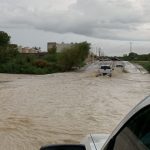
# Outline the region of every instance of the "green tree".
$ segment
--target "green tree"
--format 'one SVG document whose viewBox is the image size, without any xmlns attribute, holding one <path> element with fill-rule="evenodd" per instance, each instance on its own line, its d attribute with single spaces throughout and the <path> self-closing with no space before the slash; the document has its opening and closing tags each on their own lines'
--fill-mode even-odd
<svg viewBox="0 0 150 150">
<path fill-rule="evenodd" d="M 138 58 L 138 54 L 133 52 L 131 52 L 130 54 L 129 52 L 128 58 L 129 56 L 129 60 L 136 60 Z"/>
<path fill-rule="evenodd" d="M 72 68 L 81 67 L 83 65 L 84 61 L 87 57 L 89 53 L 90 45 L 90 44 L 86 42 L 81 42 L 83 43 L 78 43 L 69 48 L 66 48 L 60 53 L 58 61 L 59 63 L 62 67 L 63 71 L 68 71 L 74 69 Z"/>
<path fill-rule="evenodd" d="M 3 63 L 7 62 L 7 61 L 13 57 L 15 57 L 18 53 L 18 46 L 15 44 L 10 44 L 10 37 L 6 32 L 2 31 L 0 31 L 0 62 Z"/>
<path fill-rule="evenodd" d="M 10 36 L 5 32 L 4 31 L 0 31 L 0 46 L 4 47 L 2 46 L 7 46 L 10 42 Z"/>
</svg>

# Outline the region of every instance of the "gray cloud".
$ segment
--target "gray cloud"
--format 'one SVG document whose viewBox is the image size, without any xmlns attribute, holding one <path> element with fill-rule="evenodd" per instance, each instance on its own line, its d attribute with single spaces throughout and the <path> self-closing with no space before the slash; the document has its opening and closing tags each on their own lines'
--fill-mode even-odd
<svg viewBox="0 0 150 150">
<path fill-rule="evenodd" d="M 28 28 L 28 27 L 40 30 L 53 32 L 58 33 L 71 33 L 93 37 L 102 39 L 121 40 L 135 40 L 148 41 L 150 38 L 150 32 L 149 28 L 150 22 L 150 11 L 149 9 L 150 5 L 148 0 L 138 0 L 140 1 L 132 0 L 79 0 L 31 0 L 0 0 L 0 11 L 1 9 L 0 18 L 0 27 L 17 28 Z"/>
</svg>

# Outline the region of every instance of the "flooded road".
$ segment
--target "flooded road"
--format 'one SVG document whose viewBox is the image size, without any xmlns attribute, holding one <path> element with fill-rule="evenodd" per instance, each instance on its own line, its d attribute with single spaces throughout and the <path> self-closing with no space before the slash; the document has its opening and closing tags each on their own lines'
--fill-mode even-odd
<svg viewBox="0 0 150 150">
<path fill-rule="evenodd" d="M 150 94 L 150 75 L 138 73 L 139 74 L 125 73 L 114 73 L 112 78 L 106 77 L 95 77 L 95 75 L 90 72 L 74 72 L 70 73 L 62 73 L 47 75 L 36 76 L 30 75 L 16 75 L 0 74 L 0 149 L 11 150 L 38 150 L 41 146 L 46 144 L 67 143 L 77 143 L 89 133 L 110 133 L 114 128 L 135 104 L 145 97 Z"/>
</svg>

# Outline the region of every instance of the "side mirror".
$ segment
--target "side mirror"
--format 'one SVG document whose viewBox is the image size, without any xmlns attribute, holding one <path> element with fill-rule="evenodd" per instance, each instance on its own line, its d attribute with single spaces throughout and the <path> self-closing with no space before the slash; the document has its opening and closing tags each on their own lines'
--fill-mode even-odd
<svg viewBox="0 0 150 150">
<path fill-rule="evenodd" d="M 69 144 L 66 145 L 66 144 L 63 145 L 51 145 L 45 146 L 40 148 L 40 150 L 86 150 L 85 145 L 79 144 L 78 145 L 72 144 L 67 145 Z"/>
</svg>

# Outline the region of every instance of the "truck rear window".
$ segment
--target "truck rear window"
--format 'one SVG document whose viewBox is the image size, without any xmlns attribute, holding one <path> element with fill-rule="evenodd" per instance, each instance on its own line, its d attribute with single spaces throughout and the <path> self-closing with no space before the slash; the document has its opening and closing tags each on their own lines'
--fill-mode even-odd
<svg viewBox="0 0 150 150">
<path fill-rule="evenodd" d="M 107 70 L 105 69 L 111 69 L 110 66 L 101 66 L 101 69 Z"/>
</svg>

